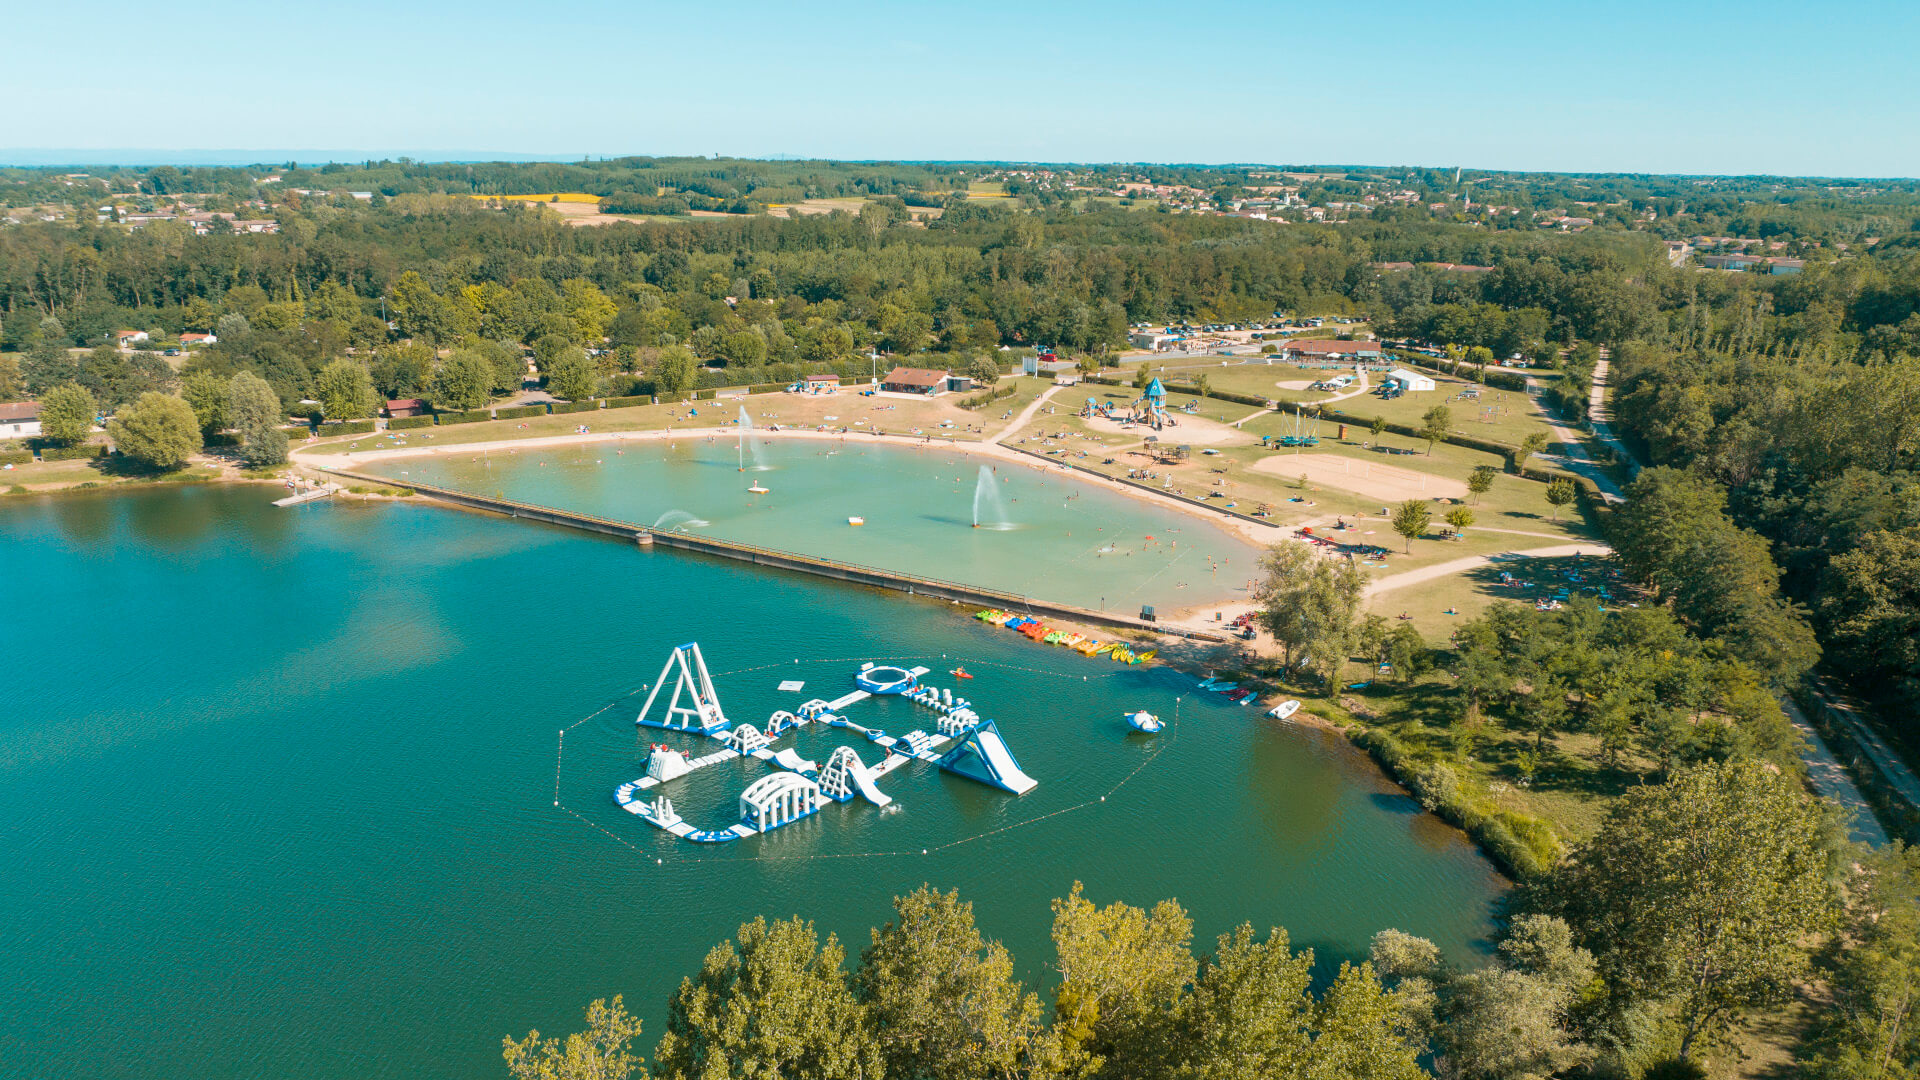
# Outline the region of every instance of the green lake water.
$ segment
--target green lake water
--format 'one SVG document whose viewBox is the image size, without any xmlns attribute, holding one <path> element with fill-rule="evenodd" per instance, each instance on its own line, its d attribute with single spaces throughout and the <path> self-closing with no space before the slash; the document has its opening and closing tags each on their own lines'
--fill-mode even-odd
<svg viewBox="0 0 1920 1080">
<path fill-rule="evenodd" d="M 271 508 L 272 487 L 208 487 L 8 502 L 0 508 L 0 576 L 10 600 L 0 631 L 8 704 L 0 718 L 0 991 L 8 1074 L 31 1078 L 498 1077 L 502 1035 L 572 1030 L 588 999 L 623 992 L 657 1039 L 667 995 L 712 946 L 753 915 L 806 914 L 859 949 L 895 894 L 929 881 L 972 898 L 986 933 L 1007 940 L 1028 979 L 1044 982 L 1049 901 L 1081 879 L 1096 902 L 1179 899 L 1205 942 L 1243 920 L 1285 927 L 1329 969 L 1388 926 L 1432 937 L 1458 959 L 1483 949 L 1502 882 L 1463 839 L 1424 814 L 1340 741 L 1262 719 L 1170 670 L 1083 659 L 960 616 L 954 608 L 519 522 L 407 502 Z M 847 690 L 856 659 L 891 657 L 977 673 L 966 688 L 1040 786 L 1020 799 L 913 764 L 882 781 L 898 809 L 840 804 L 768 836 L 707 848 L 675 840 L 617 808 L 611 789 L 643 772 L 632 714 L 673 644 L 701 641 L 730 716 L 759 725 L 772 709 Z M 678 809 L 697 824 L 728 824 L 736 794 L 761 768 L 738 763 L 697 774 L 674 792 Z M 932 717 L 896 699 L 856 707 L 855 718 L 900 732 Z M 1126 735 L 1120 712 L 1143 707 L 1179 722 L 1157 739 Z M 822 761 L 835 738 L 810 731 L 782 744 Z M 778 692 L 780 679 L 805 679 L 803 694 Z"/>
<path fill-rule="evenodd" d="M 370 472 L 647 525 L 662 525 L 762 546 L 1131 614 L 1145 603 L 1163 610 L 1244 597 L 1259 551 L 1203 519 L 1027 465 L 989 465 L 990 485 L 1000 502 L 983 506 L 982 520 L 1008 527 L 972 528 L 982 458 L 937 448 L 911 449 L 849 437 L 845 442 L 768 438 L 759 452 L 765 468 L 740 472 L 743 455 L 735 438 L 702 435 L 665 443 L 653 441 L 398 459 L 361 467 Z"/>
</svg>

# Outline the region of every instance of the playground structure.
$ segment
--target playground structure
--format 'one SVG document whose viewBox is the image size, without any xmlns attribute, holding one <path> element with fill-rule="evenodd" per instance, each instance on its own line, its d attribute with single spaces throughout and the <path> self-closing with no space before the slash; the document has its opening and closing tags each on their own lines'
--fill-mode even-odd
<svg viewBox="0 0 1920 1080">
<path fill-rule="evenodd" d="M 646 775 L 616 788 L 615 803 L 656 827 L 695 843 L 727 842 L 778 828 L 815 814 L 827 801 L 848 802 L 857 796 L 880 808 L 894 800 L 879 789 L 878 781 L 914 759 L 1019 796 L 1038 785 L 1022 770 L 993 721 L 980 718 L 966 698 L 919 681 L 930 669 L 864 664 L 853 676 L 857 689 L 835 700 L 811 699 L 791 711 L 775 710 L 762 728 L 727 721 L 696 642 L 673 649 L 635 724 L 702 735 L 723 746 L 701 757 L 656 743 L 650 750 Z M 780 770 L 752 782 L 739 796 L 739 822 L 719 830 L 697 829 L 680 816 L 660 786 L 703 768 L 750 756 Z M 915 730 L 898 737 L 848 720 L 841 711 L 876 696 L 899 696 L 937 714 L 935 731 Z M 774 743 L 811 725 L 844 728 L 858 733 L 885 752 L 881 762 L 868 767 L 852 746 L 836 746 L 822 766 Z M 657 719 L 652 709 L 671 675 L 675 689 Z"/>
<path fill-rule="evenodd" d="M 1292 430 L 1274 440 L 1280 447 L 1313 447 L 1319 444 L 1319 417 L 1317 411 L 1309 429 L 1303 406 L 1295 405 Z"/>
<path fill-rule="evenodd" d="M 1128 406 L 1134 413 L 1135 422 L 1145 423 L 1158 432 L 1175 423 L 1166 410 L 1166 392 L 1159 378 L 1155 377 L 1150 380 L 1140 396 Z"/>
</svg>

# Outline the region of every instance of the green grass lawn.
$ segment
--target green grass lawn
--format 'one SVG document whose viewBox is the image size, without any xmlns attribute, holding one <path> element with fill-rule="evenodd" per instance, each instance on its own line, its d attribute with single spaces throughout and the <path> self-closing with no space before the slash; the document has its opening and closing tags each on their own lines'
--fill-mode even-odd
<svg viewBox="0 0 1920 1080">
<path fill-rule="evenodd" d="M 1461 623 L 1478 616 L 1491 604 L 1504 600 L 1531 606 L 1539 598 L 1551 598 L 1556 589 L 1566 587 L 1573 596 L 1596 584 L 1608 587 L 1615 603 L 1639 603 L 1636 594 L 1611 577 L 1611 563 L 1596 554 L 1501 559 L 1502 551 L 1495 551 L 1481 564 L 1462 571 L 1377 594 L 1367 604 L 1367 609 L 1392 619 L 1404 614 L 1428 640 L 1445 642 Z M 1521 584 L 1509 584 L 1501 579 L 1502 572 Z M 1578 573 L 1582 581 L 1569 580 L 1569 573 Z M 1516 543 L 1515 548 L 1530 546 Z"/>
<path fill-rule="evenodd" d="M 1655 763 L 1624 752 L 1614 763 L 1601 755 L 1598 737 L 1581 733 L 1562 733 L 1545 741 L 1544 748 L 1536 753 L 1534 738 L 1495 713 L 1472 727 L 1458 722 L 1459 696 L 1453 692 L 1451 677 L 1436 673 L 1422 676 L 1409 685 L 1376 676 L 1364 690 L 1343 690 L 1343 696 L 1360 701 L 1375 717 L 1370 722 L 1389 731 L 1416 753 L 1448 762 L 1482 785 L 1499 806 L 1548 820 L 1565 841 L 1577 842 L 1596 833 L 1608 806 L 1616 797 L 1639 784 Z M 1523 753 L 1535 753 L 1536 762 L 1530 783 L 1522 767 Z"/>
<path fill-rule="evenodd" d="M 1387 402 L 1371 392 L 1333 405 L 1342 412 L 1368 418 L 1379 416 L 1391 422 L 1419 428 L 1427 411 L 1437 405 L 1444 405 L 1452 412 L 1451 430 L 1457 433 L 1517 446 L 1529 433 L 1550 434 L 1545 416 L 1533 394 L 1497 389 L 1428 371 L 1437 384 L 1434 391 L 1409 393 Z M 1478 400 L 1459 397 L 1462 391 L 1478 389 Z"/>
</svg>

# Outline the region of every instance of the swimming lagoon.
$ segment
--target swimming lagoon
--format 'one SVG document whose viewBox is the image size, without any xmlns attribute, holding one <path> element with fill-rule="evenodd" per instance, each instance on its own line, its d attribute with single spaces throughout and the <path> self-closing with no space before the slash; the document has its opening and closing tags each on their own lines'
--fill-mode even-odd
<svg viewBox="0 0 1920 1080">
<path fill-rule="evenodd" d="M 787 551 L 1133 615 L 1143 603 L 1166 611 L 1246 597 L 1260 549 L 1201 517 L 1107 489 L 1062 471 L 1043 471 L 1021 460 L 996 460 L 984 466 L 998 509 L 976 529 L 976 506 L 980 505 L 982 458 L 936 445 L 915 449 L 854 435 L 842 440 L 765 438 L 758 468 L 735 436 L 702 434 L 673 440 L 514 448 L 382 460 L 376 456 L 354 466 L 361 471 L 657 527 L 679 529 Z"/>
</svg>

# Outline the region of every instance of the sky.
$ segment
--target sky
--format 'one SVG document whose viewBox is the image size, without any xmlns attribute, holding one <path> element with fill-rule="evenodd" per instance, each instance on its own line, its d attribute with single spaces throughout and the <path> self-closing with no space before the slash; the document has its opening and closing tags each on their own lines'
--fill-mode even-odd
<svg viewBox="0 0 1920 1080">
<path fill-rule="evenodd" d="M 0 163 L 325 159 L 400 155 L 448 159 L 708 154 L 866 159 L 1416 165 L 1525 170 L 1920 177 L 1920 4 L 1909 0 L 1516 2 L 1453 4 L 1376 0 L 1364 5 L 1226 0 L 889 4 L 850 0 L 820 7 L 739 0 L 725 6 L 626 0 L 511 5 L 488 0 L 320 0 L 298 5 L 186 0 L 164 6 L 105 0 L 77 10 L 46 3 L 26 5 L 7 20 L 13 48 L 0 75 Z"/>
</svg>

